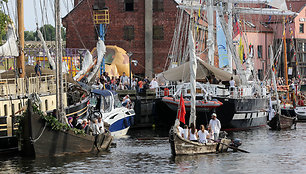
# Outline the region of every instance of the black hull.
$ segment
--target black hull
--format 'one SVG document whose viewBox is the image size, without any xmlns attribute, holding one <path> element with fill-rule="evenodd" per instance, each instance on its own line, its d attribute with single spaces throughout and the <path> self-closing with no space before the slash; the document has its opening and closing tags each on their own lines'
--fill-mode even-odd
<svg viewBox="0 0 306 174">
<path fill-rule="evenodd" d="M 71 131 L 60 131 L 52 130 L 50 126 L 41 118 L 41 116 L 33 112 L 31 108 L 29 107 L 25 118 L 23 124 L 23 130 L 20 143 L 23 156 L 41 157 L 46 156 L 55 156 L 67 154 L 72 153 L 81 153 L 96 152 L 101 151 L 108 150 L 112 141 L 113 137 L 108 133 L 102 134 L 96 137 L 89 135 L 78 135 Z"/>
<path fill-rule="evenodd" d="M 223 105 L 215 109 L 211 109 L 205 112 L 199 112 L 197 109 L 197 119 L 196 123 L 198 124 L 196 126 L 198 129 L 201 124 L 208 125 L 212 113 L 215 112 L 217 113 L 217 117 L 220 121 L 222 126 L 222 130 L 230 131 L 234 131 L 251 129 L 266 126 L 267 122 L 267 112 L 264 110 L 267 110 L 267 99 L 261 99 L 257 98 L 249 99 L 234 99 L 217 97 L 216 99 L 223 103 Z M 156 102 L 157 108 L 156 126 L 160 127 L 170 129 L 171 125 L 173 125 L 177 115 L 177 113 L 170 108 L 163 102 L 161 100 Z M 186 112 L 185 120 L 187 125 L 189 121 L 190 112 Z"/>
<path fill-rule="evenodd" d="M 267 98 L 240 98 L 232 99 L 234 98 L 214 97 L 218 100 L 224 104 L 217 108 L 216 111 L 219 120 L 220 120 L 223 130 L 245 130 L 265 126 L 267 123 L 267 114 L 266 110 L 268 109 L 268 102 Z"/>
<path fill-rule="evenodd" d="M 8 154 L 17 153 L 18 151 L 18 141 L 16 136 L 6 136 L 6 134 L 2 135 L 0 135 L 0 154 Z M 81 118 L 85 116 L 86 116 L 88 109 L 88 105 L 89 97 L 86 97 L 85 99 L 80 102 L 65 108 L 66 114 L 67 117 L 71 117 L 70 116 L 75 118 L 75 120 L 80 117 Z M 52 112 L 51 110 L 50 113 Z"/>
</svg>

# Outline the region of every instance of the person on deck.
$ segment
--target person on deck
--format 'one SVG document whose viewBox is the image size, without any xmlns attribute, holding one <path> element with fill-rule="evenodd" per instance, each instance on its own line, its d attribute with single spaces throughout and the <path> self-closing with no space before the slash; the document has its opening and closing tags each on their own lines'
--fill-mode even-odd
<svg viewBox="0 0 306 174">
<path fill-rule="evenodd" d="M 235 86 L 235 82 L 232 76 L 230 82 L 229 80 L 230 87 L 229 88 L 231 92 L 231 95 L 233 95 L 233 93 Z"/>
<path fill-rule="evenodd" d="M 214 133 L 209 125 L 208 127 L 209 138 L 208 142 L 213 142 L 214 138 Z"/>
<path fill-rule="evenodd" d="M 186 125 L 184 125 L 183 133 L 183 137 L 186 139 L 188 139 L 188 126 Z"/>
<path fill-rule="evenodd" d="M 129 108 L 129 107 L 131 103 L 131 99 L 130 101 L 129 95 L 127 95 L 123 98 L 122 102 L 122 106 L 127 107 L 125 108 Z"/>
<path fill-rule="evenodd" d="M 176 119 L 175 124 L 177 129 L 177 133 L 181 136 L 183 137 L 183 129 L 184 128 L 180 127 L 180 123 L 178 119 Z"/>
<path fill-rule="evenodd" d="M 68 119 L 68 124 L 70 128 L 74 128 L 73 127 L 72 121 L 73 123 L 73 119 L 74 118 L 70 117 Z"/>
<path fill-rule="evenodd" d="M 206 131 L 204 125 L 201 125 L 200 128 L 202 130 L 198 131 L 199 142 L 205 144 L 203 143 L 207 143 L 207 138 L 209 138 L 209 134 L 207 130 Z"/>
<path fill-rule="evenodd" d="M 42 75 L 41 71 L 41 67 L 40 62 L 41 61 L 37 60 L 37 63 L 35 67 L 35 72 L 37 76 L 41 76 Z"/>
<path fill-rule="evenodd" d="M 193 122 L 192 124 L 191 122 L 190 127 L 188 138 L 190 141 L 194 141 L 197 142 L 197 131 Z"/>
<path fill-rule="evenodd" d="M 220 128 L 221 130 L 221 124 L 220 122 L 217 118 L 217 117 L 216 113 L 213 113 L 212 115 L 212 119 L 210 120 L 209 125 L 214 133 L 214 140 L 217 140 L 219 136 Z"/>
<path fill-rule="evenodd" d="M 100 133 L 99 125 L 98 124 L 98 120 L 96 119 L 95 118 L 93 122 L 94 122 L 92 125 L 93 136 L 99 135 Z"/>
<path fill-rule="evenodd" d="M 98 124 L 97 122 L 99 129 L 100 133 L 104 133 L 105 132 L 104 127 L 104 122 L 101 117 L 98 117 Z"/>
</svg>

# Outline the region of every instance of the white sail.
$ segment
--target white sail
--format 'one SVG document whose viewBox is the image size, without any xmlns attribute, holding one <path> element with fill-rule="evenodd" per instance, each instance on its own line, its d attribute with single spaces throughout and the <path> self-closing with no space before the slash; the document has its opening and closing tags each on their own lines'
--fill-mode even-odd
<svg viewBox="0 0 306 174">
<path fill-rule="evenodd" d="M 189 31 L 189 41 L 188 46 L 189 44 L 190 58 L 190 82 L 191 100 L 191 106 L 190 115 L 189 124 L 194 123 L 195 125 L 196 115 L 196 76 L 197 64 L 197 60 L 195 52 L 194 40 L 191 31 Z"/>
<path fill-rule="evenodd" d="M 106 51 L 106 47 L 104 43 L 104 41 L 103 41 L 99 38 L 98 42 L 97 43 L 97 62 L 94 68 L 93 67 L 93 71 L 89 74 L 87 79 L 89 83 L 90 80 L 91 82 L 91 80 L 97 72 L 99 69 L 103 59 L 104 55 Z"/>
<path fill-rule="evenodd" d="M 281 10 L 287 11 L 288 10 L 287 5 L 285 0 L 270 0 L 270 2 L 268 2 L 268 5 L 272 6 Z"/>
<path fill-rule="evenodd" d="M 19 56 L 19 51 L 17 43 L 17 38 L 15 33 L 14 28 L 12 25 L 8 25 L 7 38 L 7 39 L 6 43 L 1 46 L 0 47 L 0 56 L 12 56 L 16 57 Z"/>
<path fill-rule="evenodd" d="M 86 73 L 86 72 L 88 69 L 93 63 L 93 59 L 91 54 L 87 49 L 86 52 L 84 56 L 84 58 L 82 62 L 82 67 L 80 71 L 78 72 L 74 78 L 74 80 L 76 80 L 81 76 Z"/>
</svg>

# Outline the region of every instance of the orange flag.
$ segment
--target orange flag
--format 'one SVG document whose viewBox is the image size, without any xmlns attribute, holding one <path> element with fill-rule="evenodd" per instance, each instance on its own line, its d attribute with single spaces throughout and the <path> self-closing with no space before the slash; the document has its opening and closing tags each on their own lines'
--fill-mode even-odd
<svg viewBox="0 0 306 174">
<path fill-rule="evenodd" d="M 178 112 L 178 118 L 180 121 L 181 122 L 185 124 L 185 115 L 186 113 L 184 101 L 182 94 L 181 92 L 181 94 L 179 106 L 180 108 Z"/>
</svg>

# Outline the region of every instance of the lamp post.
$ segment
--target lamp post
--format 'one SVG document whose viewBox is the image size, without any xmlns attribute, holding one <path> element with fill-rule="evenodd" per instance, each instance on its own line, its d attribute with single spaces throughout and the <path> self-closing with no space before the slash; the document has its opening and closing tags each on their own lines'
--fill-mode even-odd
<svg viewBox="0 0 306 174">
<path fill-rule="evenodd" d="M 129 85 L 129 89 L 131 89 L 131 66 L 132 58 L 130 57 L 134 54 L 132 52 L 128 52 L 127 55 L 129 58 L 129 80 L 130 78 Z"/>
</svg>

